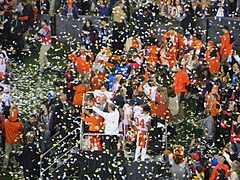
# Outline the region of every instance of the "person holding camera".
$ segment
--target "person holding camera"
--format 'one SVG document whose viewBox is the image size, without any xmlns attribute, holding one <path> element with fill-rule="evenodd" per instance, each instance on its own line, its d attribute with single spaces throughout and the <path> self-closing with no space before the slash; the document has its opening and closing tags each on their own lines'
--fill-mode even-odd
<svg viewBox="0 0 240 180">
<path fill-rule="evenodd" d="M 82 79 L 87 82 L 90 77 L 91 67 L 90 62 L 94 60 L 94 57 L 92 52 L 88 50 L 86 50 L 86 48 L 84 44 L 81 44 L 80 46 L 80 50 L 69 55 L 69 59 L 75 64 L 76 68 L 79 73 L 83 78 Z"/>
<path fill-rule="evenodd" d="M 227 178 L 229 174 L 229 167 L 225 164 L 224 163 L 225 159 L 224 156 L 220 155 L 217 160 L 218 161 L 218 165 L 213 168 L 211 178 L 210 176 L 209 180 L 214 180 L 220 177 L 222 177 L 222 176 Z"/>
<path fill-rule="evenodd" d="M 93 111 L 89 109 L 83 109 L 82 115 L 83 121 L 89 123 L 89 133 L 99 133 L 99 131 L 101 131 L 103 124 L 103 118 L 100 116 L 90 111 Z M 90 138 L 90 145 L 89 149 L 92 150 L 94 150 L 94 146 L 96 142 L 97 148 L 97 150 L 102 150 L 101 140 L 99 135 L 91 135 Z"/>
<path fill-rule="evenodd" d="M 35 36 L 34 34 L 34 39 L 39 40 L 40 40 L 42 45 L 41 46 L 39 54 L 40 72 L 43 72 L 44 68 L 45 67 L 49 68 L 49 63 L 47 58 L 46 55 L 50 48 L 52 44 L 51 33 L 51 29 L 47 20 L 45 19 L 44 18 L 41 22 L 41 24 L 42 28 L 38 32 Z"/>
</svg>

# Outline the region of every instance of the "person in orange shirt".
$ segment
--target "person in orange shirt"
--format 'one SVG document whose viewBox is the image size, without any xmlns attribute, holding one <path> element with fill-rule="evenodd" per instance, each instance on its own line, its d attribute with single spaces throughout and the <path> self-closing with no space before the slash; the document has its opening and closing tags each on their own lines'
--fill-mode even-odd
<svg viewBox="0 0 240 180">
<path fill-rule="evenodd" d="M 180 51 L 181 53 L 184 49 L 184 39 L 181 34 L 177 33 L 174 27 L 169 27 L 168 32 L 165 33 L 162 37 L 162 41 L 163 41 L 168 38 L 171 38 L 169 39 L 173 42 L 173 46 L 177 49 L 176 53 L 176 56 L 178 56 Z"/>
<path fill-rule="evenodd" d="M 91 70 L 91 63 L 94 59 L 94 57 L 92 53 L 88 50 L 87 51 L 84 44 L 81 44 L 80 47 L 80 49 L 78 53 L 75 52 L 69 55 L 69 59 L 71 59 L 74 64 L 75 62 L 75 65 L 78 71 L 83 77 L 86 80 L 88 80 Z"/>
<path fill-rule="evenodd" d="M 229 32 L 229 27 L 225 26 L 222 27 L 222 32 L 224 33 L 222 37 L 221 35 L 221 45 L 220 50 L 221 60 L 221 64 L 222 64 L 226 65 L 228 57 L 230 54 L 231 53 L 234 42 L 234 39 L 232 38 L 230 33 Z"/>
<path fill-rule="evenodd" d="M 220 96 L 218 92 L 219 87 L 217 85 L 213 85 L 213 86 L 210 93 L 208 94 L 206 100 L 207 106 L 211 103 L 212 99 L 212 94 L 217 94 L 217 100 L 220 101 Z"/>
<path fill-rule="evenodd" d="M 145 49 L 144 53 L 145 52 L 144 54 L 146 58 L 146 61 L 150 63 L 153 63 L 154 65 L 155 67 L 155 65 L 158 61 L 157 49 L 157 45 L 153 45 L 147 44 L 145 45 Z"/>
<path fill-rule="evenodd" d="M 84 122 L 88 122 L 89 124 L 89 133 L 99 133 L 103 126 L 103 118 L 100 116 L 96 114 L 89 112 L 91 111 L 87 109 L 83 109 L 82 116 Z M 90 137 L 90 150 L 94 150 L 94 144 L 96 143 L 98 150 L 102 150 L 101 141 L 99 136 L 97 135 L 93 135 L 91 136 Z"/>
<path fill-rule="evenodd" d="M 3 124 L 3 129 L 4 129 L 6 134 L 5 151 L 3 163 L 3 169 L 6 169 L 8 166 L 10 153 L 11 153 L 13 148 L 16 153 L 18 151 L 19 147 L 20 138 L 20 134 L 23 128 L 21 123 L 18 118 L 18 108 L 16 107 L 11 107 L 9 111 L 9 117 L 5 121 Z M 14 164 L 16 165 L 17 163 L 15 159 L 14 160 Z"/>
<path fill-rule="evenodd" d="M 229 167 L 225 164 L 224 163 L 225 160 L 223 156 L 219 156 L 218 159 L 218 165 L 213 168 L 212 170 L 212 174 L 210 178 L 208 179 L 210 180 L 214 180 L 219 178 L 219 175 L 227 178 L 229 175 Z M 222 169 L 225 171 L 218 171 Z"/>
<path fill-rule="evenodd" d="M 219 72 L 220 64 L 220 57 L 219 53 L 216 48 L 213 41 L 208 41 L 207 46 L 207 50 L 205 52 L 205 58 L 207 62 L 209 69 L 209 70 L 211 73 L 215 73 Z"/>
<path fill-rule="evenodd" d="M 202 51 L 203 44 L 201 40 L 201 34 L 195 34 L 194 33 L 193 38 L 192 48 L 196 49 L 196 54 L 200 57 L 202 57 L 203 52 L 202 54 L 201 50 Z"/>
<path fill-rule="evenodd" d="M 85 84 L 84 86 L 84 83 L 80 80 L 79 79 L 79 83 L 73 86 L 73 90 L 75 90 L 73 101 L 73 103 L 72 104 L 76 106 L 80 106 L 78 107 L 82 106 L 83 96 L 83 94 L 87 92 L 89 89 Z"/>
<path fill-rule="evenodd" d="M 128 51 L 132 48 L 136 49 L 138 53 L 140 53 L 142 48 L 142 43 L 137 32 L 135 32 L 134 31 L 133 36 L 129 37 L 126 42 L 125 44 L 126 52 L 130 52 Z"/>
<path fill-rule="evenodd" d="M 206 110 L 206 112 L 207 110 L 212 117 L 213 115 L 214 120 L 215 119 L 217 115 L 220 111 L 220 105 L 218 101 L 217 102 L 218 95 L 216 94 L 212 94 L 211 101 L 208 105 L 207 103 Z"/>
<path fill-rule="evenodd" d="M 92 77 L 91 81 L 92 79 L 92 88 L 93 92 L 95 90 L 100 90 L 101 86 L 102 83 L 106 80 L 105 76 L 106 75 L 100 72 L 101 71 L 96 70 L 94 74 L 96 74 Z"/>
<path fill-rule="evenodd" d="M 179 117 L 179 119 L 183 118 L 184 116 L 184 103 L 185 93 L 187 92 L 186 88 L 190 83 L 189 77 L 187 73 L 183 70 L 183 68 L 181 64 L 177 64 L 177 72 L 174 77 L 174 81 L 172 85 L 172 86 L 174 89 L 176 94 L 177 94 L 179 102 L 179 112 L 177 116 Z"/>
<path fill-rule="evenodd" d="M 167 66 L 169 68 L 173 68 L 176 63 L 177 59 L 176 54 L 177 49 L 176 48 L 173 44 L 169 38 L 167 38 L 165 43 L 163 45 L 160 50 L 160 59 L 162 66 Z"/>
<path fill-rule="evenodd" d="M 177 72 L 174 77 L 174 80 L 173 85 L 172 85 L 174 89 L 176 94 L 184 93 L 185 94 L 187 92 L 186 87 L 187 86 L 190 84 L 189 78 L 188 74 L 184 71 L 182 66 L 181 64 L 177 64 Z"/>
</svg>

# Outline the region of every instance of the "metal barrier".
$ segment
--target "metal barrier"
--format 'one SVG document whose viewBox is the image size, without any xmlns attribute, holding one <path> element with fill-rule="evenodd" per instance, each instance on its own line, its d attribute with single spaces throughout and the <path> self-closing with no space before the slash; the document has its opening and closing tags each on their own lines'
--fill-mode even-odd
<svg viewBox="0 0 240 180">
<path fill-rule="evenodd" d="M 60 161 L 63 157 L 69 154 L 73 149 L 81 143 L 80 140 L 76 145 L 76 146 L 74 146 L 71 148 L 58 158 L 56 162 L 54 162 L 45 169 L 42 171 L 40 171 L 40 179 L 43 180 L 43 176 L 45 172 L 51 168 L 55 163 Z M 71 156 L 69 157 L 63 161 L 67 162 L 70 158 L 71 158 L 73 157 Z M 58 168 L 57 166 L 56 170 Z"/>
<path fill-rule="evenodd" d="M 79 141 L 77 145 L 81 143 L 81 137 L 82 131 L 82 127 L 80 126 L 81 127 L 77 128 L 71 132 L 60 141 L 55 143 L 57 144 L 51 148 L 42 155 L 41 154 L 40 161 L 40 176 L 41 180 L 43 179 L 44 172 L 45 172 L 55 164 L 55 162 L 54 162 L 46 168 L 43 170 L 42 164 L 43 166 L 43 160 L 45 156 L 46 158 L 46 155 L 53 151 L 57 146 L 58 148 L 58 145 L 61 145 L 64 140 L 68 138 L 68 137 L 77 133 L 78 130 L 79 132 Z M 66 152 L 61 156 L 56 160 L 58 160 L 62 158 L 64 156 L 69 152 L 69 150 Z M 71 149 L 75 147 L 74 145 Z"/>
<path fill-rule="evenodd" d="M 226 25 L 229 27 L 233 34 L 235 39 L 235 45 L 240 45 L 240 39 L 239 35 L 240 25 L 240 17 L 236 18 L 231 18 L 227 17 L 221 18 L 211 17 L 208 17 L 204 18 L 198 18 L 194 23 L 196 30 L 194 33 L 200 33 L 202 36 L 202 42 L 205 43 L 209 40 L 211 39 L 212 40 L 216 43 L 220 43 L 221 42 L 220 35 L 222 35 L 221 28 L 219 27 Z M 159 20 L 159 22 L 154 24 L 154 28 L 156 29 L 159 34 L 159 39 L 161 40 L 162 35 L 167 31 L 170 26 L 177 27 L 177 31 L 182 34 L 184 34 L 183 30 L 181 27 L 181 22 L 179 21 L 174 20 L 165 18 Z"/>
<path fill-rule="evenodd" d="M 234 18 L 226 17 L 222 18 L 211 17 L 199 18 L 193 23 L 196 28 L 196 33 L 200 33 L 202 36 L 202 42 L 205 43 L 210 39 L 216 43 L 220 43 L 221 28 L 219 27 L 225 25 L 229 26 L 235 39 L 235 45 L 240 45 L 240 38 L 239 34 L 240 30 L 240 17 Z M 69 17 L 57 14 L 56 14 L 54 19 L 52 27 L 55 27 L 54 32 L 56 32 L 57 40 L 64 43 L 69 42 L 74 43 L 81 42 L 81 36 L 82 28 L 86 19 L 90 19 L 92 21 L 96 28 L 98 28 L 100 24 L 100 19 L 103 17 L 97 16 L 81 16 L 77 19 L 72 18 L 74 17 Z M 161 40 L 162 35 L 167 31 L 170 26 L 178 27 L 177 31 L 182 34 L 185 34 L 181 28 L 181 22 L 171 19 L 161 17 L 154 23 L 153 28 L 156 29 L 159 35 L 159 39 Z M 46 14 L 42 15 L 39 15 L 38 20 L 38 25 L 42 18 L 43 19 L 51 20 L 51 16 Z M 106 17 L 109 19 L 109 24 L 112 28 L 112 17 Z"/>
<path fill-rule="evenodd" d="M 240 30 L 240 17 L 234 18 L 225 17 L 227 18 L 220 18 L 210 17 L 208 18 L 207 19 L 207 32 L 208 36 L 207 39 L 211 39 L 212 40 L 216 43 L 220 43 L 221 42 L 220 35 L 222 34 L 221 29 L 220 27 L 225 25 L 229 27 L 232 32 L 232 36 L 233 35 L 235 40 L 234 44 L 236 45 L 240 45 L 240 38 L 239 34 Z"/>
</svg>

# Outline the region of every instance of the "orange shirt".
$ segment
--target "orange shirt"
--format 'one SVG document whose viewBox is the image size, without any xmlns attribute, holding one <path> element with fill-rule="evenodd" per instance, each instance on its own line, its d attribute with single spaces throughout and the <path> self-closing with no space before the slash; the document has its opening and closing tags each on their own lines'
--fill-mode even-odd
<svg viewBox="0 0 240 180">
<path fill-rule="evenodd" d="M 73 53 L 69 55 L 69 59 L 73 60 L 71 61 L 74 62 L 78 71 L 78 72 L 85 73 L 89 73 L 90 71 L 90 62 L 95 59 L 94 58 L 93 54 L 90 51 L 86 51 L 88 52 L 84 52 L 83 54 L 79 54 L 81 55 L 79 56 L 78 57 L 76 53 Z M 86 57 L 87 53 L 90 57 L 90 60 L 88 61 L 87 62 Z"/>
<path fill-rule="evenodd" d="M 225 171 L 225 177 L 228 177 L 229 173 L 229 167 L 225 164 L 219 164 L 213 168 L 212 174 L 209 180 L 215 180 L 216 179 L 218 175 L 218 171 L 216 170 L 220 169 L 224 169 Z"/>
<path fill-rule="evenodd" d="M 206 101 L 208 105 L 212 100 L 212 95 L 213 93 L 211 91 L 207 96 Z M 217 94 L 218 97 L 217 98 L 218 101 L 220 101 L 220 95 L 217 93 L 214 94 Z"/>
<path fill-rule="evenodd" d="M 168 57 L 169 57 L 168 61 L 170 69 L 171 68 L 173 68 L 173 67 L 176 63 L 177 60 L 176 55 L 177 50 L 176 49 L 174 46 L 172 46 L 167 50 L 166 55 Z"/>
<path fill-rule="evenodd" d="M 198 39 L 194 41 L 193 42 L 192 47 L 198 50 L 202 50 L 201 49 L 203 45 L 201 41 L 202 40 L 198 40 Z"/>
<path fill-rule="evenodd" d="M 85 93 L 89 90 L 88 89 L 86 86 L 82 85 L 76 85 L 78 86 L 73 86 L 73 88 L 75 91 L 74 97 L 73 99 L 73 103 L 71 104 L 80 106 L 82 105 L 83 95 Z"/>
<path fill-rule="evenodd" d="M 131 43 L 131 47 L 134 48 L 138 49 L 139 48 L 139 44 L 137 40 L 138 39 L 133 38 Z"/>
<path fill-rule="evenodd" d="M 175 74 L 174 78 L 173 87 L 177 95 L 178 94 L 182 92 L 186 92 L 187 91 L 186 89 L 186 85 L 187 87 L 190 83 L 188 74 L 184 71 L 182 70 L 180 70 Z"/>
<path fill-rule="evenodd" d="M 6 143 L 9 144 L 18 144 L 20 140 L 20 133 L 22 130 L 22 124 L 21 122 L 17 120 L 13 121 L 11 121 L 7 119 L 6 119 L 4 123 L 3 124 L 3 129 L 5 129 L 6 137 Z"/>
<path fill-rule="evenodd" d="M 101 86 L 101 85 L 104 81 L 105 79 L 103 75 L 99 74 L 100 75 L 97 75 L 92 78 L 93 90 L 99 90 Z"/>
<path fill-rule="evenodd" d="M 205 55 L 205 57 L 209 67 L 209 71 L 212 73 L 213 72 L 219 72 L 220 64 L 220 56 L 218 52 L 216 52 L 216 57 L 212 57 L 210 56 L 211 54 L 210 50 L 206 50 Z"/>
<path fill-rule="evenodd" d="M 220 105 L 217 101 L 213 103 L 209 103 L 206 107 L 206 110 L 209 110 L 211 115 L 214 116 L 215 116 L 219 113 Z"/>
<path fill-rule="evenodd" d="M 212 101 L 212 95 L 213 93 L 211 92 L 210 92 L 207 97 L 206 100 L 207 103 L 206 110 L 209 110 L 212 116 L 216 116 L 219 112 L 219 108 L 216 107 L 219 106 L 220 106 L 218 102 L 217 102 L 213 104 L 211 103 Z M 217 93 L 214 94 L 217 94 L 218 97 L 217 100 L 220 101 L 220 95 Z"/>
<path fill-rule="evenodd" d="M 156 107 L 156 105 L 154 109 L 153 108 L 153 113 L 151 114 L 156 114 L 158 118 L 165 118 L 166 117 L 167 107 L 167 103 L 163 101 L 159 101 L 161 102 L 157 102 L 160 104 Z"/>
<path fill-rule="evenodd" d="M 228 57 L 231 52 L 232 48 L 234 43 L 230 44 L 230 35 L 229 33 L 225 33 L 221 38 L 221 44 L 220 51 L 220 55 L 227 57 Z"/>
<path fill-rule="evenodd" d="M 175 36 L 174 34 L 172 38 L 170 32 L 166 32 L 162 37 L 162 39 L 163 41 L 168 38 L 171 38 L 173 42 L 173 47 L 174 45 L 177 50 L 179 49 L 179 46 L 181 50 L 184 50 L 184 45 L 185 47 L 184 40 L 184 39 L 181 34 L 177 33 L 175 33 Z M 178 53 L 176 50 L 176 54 Z"/>
<path fill-rule="evenodd" d="M 91 114 L 91 116 L 89 117 L 85 117 L 84 113 L 83 115 L 82 113 L 83 121 L 85 122 L 89 122 L 89 131 L 96 132 L 97 132 L 102 129 L 103 125 L 103 119 L 102 117 L 97 115 L 98 114 Z"/>
<path fill-rule="evenodd" d="M 147 49 L 146 58 L 147 62 L 153 62 L 157 63 L 158 61 L 157 50 L 157 46 L 155 45 L 151 45 L 153 46 L 148 46 Z"/>
</svg>

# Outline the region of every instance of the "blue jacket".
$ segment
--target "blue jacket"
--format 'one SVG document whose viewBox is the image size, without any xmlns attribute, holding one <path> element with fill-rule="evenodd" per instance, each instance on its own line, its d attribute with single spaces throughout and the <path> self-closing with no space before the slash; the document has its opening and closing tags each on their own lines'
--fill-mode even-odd
<svg viewBox="0 0 240 180">
<path fill-rule="evenodd" d="M 109 6 L 107 5 L 103 6 L 105 7 L 99 7 L 98 11 L 98 15 L 101 16 L 109 16 L 110 10 Z"/>
<path fill-rule="evenodd" d="M 68 5 L 65 5 L 63 9 L 61 14 L 66 16 L 68 13 Z M 74 5 L 72 5 L 72 12 L 73 14 L 77 14 L 78 12 L 77 7 Z"/>
</svg>

